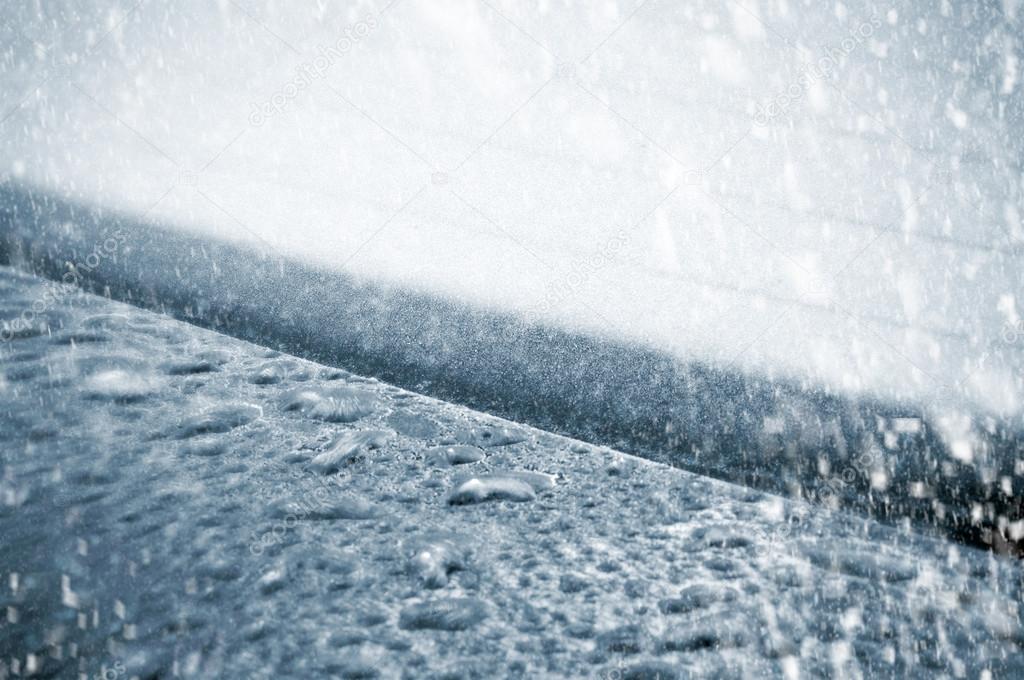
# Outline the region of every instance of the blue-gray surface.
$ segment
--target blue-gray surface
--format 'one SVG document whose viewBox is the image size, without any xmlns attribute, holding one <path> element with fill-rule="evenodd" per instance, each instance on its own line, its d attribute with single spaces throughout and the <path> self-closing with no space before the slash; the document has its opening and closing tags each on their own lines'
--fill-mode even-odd
<svg viewBox="0 0 1024 680">
<path fill-rule="evenodd" d="M 1024 174 L 1024 20 L 1019 1 L 607 0 L 599 3 L 427 0 L 291 3 L 278 0 L 58 0 L 0 3 L 0 195 L 0 262 L 135 304 L 131 309 L 10 274 L 0 325 L 4 382 L 3 556 L 8 577 L 3 673 L 218 675 L 465 675 L 708 674 L 1019 675 L 1019 565 L 1001 558 L 1024 547 Z M 529 429 L 529 425 L 645 457 L 647 463 Z M 234 340 L 152 315 L 141 306 L 224 332 Z M 472 432 L 469 422 L 496 422 L 465 407 L 518 421 Z M 678 467 L 749 486 L 753 492 L 691 476 Z"/>
<path fill-rule="evenodd" d="M 4 269 L 0 271 L 0 307 L 7 316 L 37 309 L 35 321 L 2 343 L 0 551 L 0 677 L 435 677 L 456 678 L 533 677 L 669 678 L 678 677 L 1020 677 L 1024 670 L 1021 562 L 815 506 L 749 490 L 495 418 L 108 300 Z"/>
<path fill-rule="evenodd" d="M 962 2 L 693 0 L 609 0 L 599 3 L 432 0 L 298 4 L 278 0 L 180 3 L 54 0 L 0 3 L 0 88 L 12 94 L 0 112 L 1 226 L 8 260 L 56 278 L 67 276 L 239 336 L 509 417 L 735 481 L 942 530 L 963 540 L 1013 551 L 1023 538 L 1024 318 L 1021 307 L 1024 238 L 1022 16 L 1017 0 Z"/>
<path fill-rule="evenodd" d="M 365 281 L 287 257 L 180 233 L 178 229 L 8 186 L 0 189 L 0 259 L 64 282 L 81 285 L 264 345 L 389 381 L 406 388 L 704 474 L 893 521 L 906 520 L 971 544 L 987 544 L 1005 552 L 1019 552 L 1024 532 L 1024 465 L 1021 461 L 1022 433 L 1018 420 L 968 411 L 960 415 L 957 427 L 973 439 L 966 458 L 941 434 L 943 419 L 917 403 L 893 403 L 827 390 L 812 381 L 783 380 L 686 360 L 632 343 L 619 343 L 482 309 L 456 300 Z"/>
</svg>

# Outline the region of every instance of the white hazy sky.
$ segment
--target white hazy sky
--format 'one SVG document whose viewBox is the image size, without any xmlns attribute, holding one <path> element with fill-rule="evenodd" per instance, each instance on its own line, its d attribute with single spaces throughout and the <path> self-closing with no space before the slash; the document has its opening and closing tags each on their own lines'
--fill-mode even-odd
<svg viewBox="0 0 1024 680">
<path fill-rule="evenodd" d="M 675 354 L 859 393 L 915 400 L 940 413 L 948 400 L 1019 418 L 1024 410 L 1024 246 L 1022 161 L 1021 20 L 1012 4 L 786 2 L 546 2 L 401 0 L 387 3 L 141 2 L 2 3 L 0 169 L 9 179 L 161 220 L 213 238 L 241 241 L 383 281 L 446 294 L 483 306 L 535 315 L 551 323 L 657 346 Z"/>
</svg>

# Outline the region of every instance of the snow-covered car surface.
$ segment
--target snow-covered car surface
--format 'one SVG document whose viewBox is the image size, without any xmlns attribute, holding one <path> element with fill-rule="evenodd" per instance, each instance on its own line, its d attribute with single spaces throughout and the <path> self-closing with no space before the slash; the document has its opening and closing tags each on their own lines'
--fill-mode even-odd
<svg viewBox="0 0 1024 680">
<path fill-rule="evenodd" d="M 403 385 L 716 476 L 895 517 L 915 517 L 972 540 L 1021 540 L 1024 325 L 1021 316 L 1021 19 L 1015 2 L 913 3 L 616 2 L 597 4 L 418 1 L 350 5 L 236 2 L 126 3 L 67 0 L 5 5 L 0 75 L 6 98 L 0 126 L 4 260 L 58 277 L 68 277 L 250 339 L 392 379 Z"/>
<path fill-rule="evenodd" d="M 0 605 L 0 677 L 477 678 L 510 677 L 680 678 L 685 677 L 1020 677 L 1024 672 L 1020 562 L 816 506 L 761 493 L 500 419 L 302 359 L 3 268 L 0 272 L 0 310 L 15 317 L 46 302 L 34 322 L 1 345 Z"/>
<path fill-rule="evenodd" d="M 45 192 L 0 187 L 1 218 L 8 228 L 0 244 L 0 259 L 52 278 L 61 290 L 77 286 L 182 318 L 235 336 L 529 424 L 752 487 L 869 514 L 888 521 L 909 521 L 964 542 L 1019 554 L 1024 543 L 1024 466 L 1020 464 L 1021 422 L 966 409 L 939 393 L 933 403 L 892 402 L 828 390 L 813 382 L 753 374 L 523 318 L 391 284 L 374 283 L 264 250 L 214 241 L 112 211 L 57 199 Z M 0 333 L 5 339 L 29 326 L 35 309 L 2 320 Z"/>
</svg>

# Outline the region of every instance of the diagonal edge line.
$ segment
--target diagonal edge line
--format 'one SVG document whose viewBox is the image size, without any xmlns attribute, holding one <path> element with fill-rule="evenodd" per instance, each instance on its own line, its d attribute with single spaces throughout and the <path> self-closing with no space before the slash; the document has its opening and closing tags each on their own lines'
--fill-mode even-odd
<svg viewBox="0 0 1024 680">
<path fill-rule="evenodd" d="M 687 166 L 664 147 L 631 121 L 617 111 L 601 98 L 577 80 L 574 84 L 605 107 L 610 112 L 621 120 L 647 140 L 659 150 L 680 166 L 687 169 Z"/>
<path fill-rule="evenodd" d="M 248 128 L 243 128 L 232 140 L 219 151 L 204 165 L 199 170 L 200 173 L 205 171 L 231 147 L 240 137 L 244 135 Z"/>
<path fill-rule="evenodd" d="M 23 105 L 47 83 L 53 76 L 49 76 L 30 89 L 28 93 L 0 119 L 0 125 L 2 125 L 19 111 Z"/>
<path fill-rule="evenodd" d="M 432 163 L 389 129 L 375 119 L 368 113 L 349 99 L 329 83 L 323 84 L 343 101 L 374 125 L 384 132 L 432 170 L 436 169 L 433 163 Z"/>
<path fill-rule="evenodd" d="M 231 4 L 244 14 L 257 25 L 284 45 L 295 54 L 302 56 L 301 52 L 290 43 L 269 28 L 265 23 L 261 21 L 235 0 L 228 0 Z"/>
<path fill-rule="evenodd" d="M 9 22 L 4 22 L 4 25 L 16 32 L 21 39 L 44 52 L 49 52 L 50 48 L 49 46 L 45 45 L 35 38 L 27 34 L 21 27 Z"/>
<path fill-rule="evenodd" d="M 688 166 L 673 155 L 669 150 L 648 134 L 644 130 L 620 113 L 595 93 L 577 80 L 573 82 L 582 90 L 601 104 L 610 112 L 625 123 L 682 168 L 688 168 Z M 702 173 L 707 173 L 720 162 L 751 134 L 755 126 L 751 126 L 713 162 L 705 168 L 696 168 Z"/>
<path fill-rule="evenodd" d="M 649 0 L 642 0 L 626 18 L 614 29 L 595 47 L 580 61 L 581 64 L 589 60 L 595 54 L 613 37 L 617 34 L 619 30 L 629 23 L 632 19 L 642 8 L 648 4 Z"/>
<path fill-rule="evenodd" d="M 140 219 L 144 217 L 157 208 L 162 201 L 176 188 L 176 184 L 172 184 L 155 202 L 140 215 Z"/>
<path fill-rule="evenodd" d="M 831 87 L 849 104 L 874 120 L 889 134 L 896 138 L 914 152 L 919 152 L 919 150 L 898 134 L 892 130 L 887 125 L 846 95 L 845 91 L 826 77 L 825 82 Z M 752 12 L 737 0 L 727 0 L 732 4 L 753 18 L 762 26 L 781 40 L 785 44 L 798 53 L 802 61 L 804 55 L 796 45 L 786 36 Z M 883 236 L 895 229 L 895 222 L 884 229 L 873 239 L 867 244 L 848 262 L 833 275 L 834 281 Z M 906 208 L 902 211 L 901 215 L 918 203 L 923 196 L 934 186 L 934 181 Z M 929 172 L 935 167 L 934 161 L 929 167 Z"/>
<path fill-rule="evenodd" d="M 751 17 L 764 28 L 778 38 L 785 44 L 791 48 L 799 52 L 799 49 L 791 39 L 773 26 L 766 22 L 759 16 L 737 0 L 726 0 L 730 3 Z"/>
<path fill-rule="evenodd" d="M 937 183 L 933 181 L 906 207 L 901 211 L 900 216 L 881 229 L 881 231 L 858 251 L 851 259 L 832 275 L 832 279 L 836 280 L 859 259 L 869 249 L 884 236 L 890 233 L 894 233 L 897 227 L 897 221 L 903 218 L 907 212 L 917 205 L 926 194 L 932 190 Z M 929 168 L 929 173 L 934 165 Z"/>
<path fill-rule="evenodd" d="M 766 335 L 793 309 L 802 302 L 802 297 L 790 303 L 774 320 L 773 320 L 758 333 L 753 339 L 748 342 L 736 353 L 727 360 L 726 364 L 734 364 L 741 358 Z"/>
<path fill-rule="evenodd" d="M 921 152 L 918 148 L 913 145 L 875 115 L 869 111 L 859 103 L 849 97 L 842 88 L 833 82 L 828 78 L 823 79 L 827 85 L 836 91 L 843 100 L 877 123 L 889 134 L 915 152 Z"/>
<path fill-rule="evenodd" d="M 340 263 L 339 267 L 343 267 L 358 255 L 359 252 L 375 238 L 417 198 L 429 187 L 429 182 L 425 184 L 409 198 L 386 220 L 357 247 L 345 260 Z"/>
<path fill-rule="evenodd" d="M 263 237 L 238 219 L 210 197 L 210 196 L 197 187 L 195 191 L 226 216 L 237 224 L 245 231 L 253 236 L 268 247 L 273 251 L 277 252 L 277 247 L 273 245 Z"/>
<path fill-rule="evenodd" d="M 475 212 L 501 232 L 549 270 L 554 271 L 553 267 L 522 242 L 496 222 L 453 190 L 449 189 L 452 194 L 465 205 Z M 613 322 L 586 301 L 579 298 L 578 294 L 573 294 L 573 298 L 589 311 L 610 327 L 614 326 Z M 677 191 L 681 185 L 676 185 L 652 208 L 639 220 L 634 224 L 634 229 L 644 221 Z"/>
<path fill-rule="evenodd" d="M 984 367 L 980 366 L 975 366 L 962 377 L 951 385 L 943 384 L 942 387 L 947 391 L 955 391 L 959 392 L 959 396 L 964 396 L 965 391 L 970 387 L 966 383 L 979 371 Z"/>
<path fill-rule="evenodd" d="M 510 232 L 469 202 L 458 193 L 449 187 L 449 191 L 453 195 L 461 202 L 497 229 L 508 238 L 519 246 L 547 268 L 552 269 L 551 265 L 549 264 Z"/>
<path fill-rule="evenodd" d="M 729 0 L 727 1 L 751 17 L 767 30 L 796 52 L 802 61 L 805 57 L 803 51 L 787 36 L 753 12 L 737 0 Z M 843 99 L 866 115 L 876 121 L 885 131 L 916 152 L 919 150 L 868 111 L 847 96 L 843 90 L 826 77 L 825 82 L 831 87 L 836 90 Z"/>
<path fill-rule="evenodd" d="M 874 329 L 872 325 L 861 319 L 852 313 L 844 306 L 838 303 L 833 300 L 833 305 L 873 335 L 884 344 L 895 354 L 935 383 L 940 386 L 945 385 L 933 375 L 919 366 L 897 348 L 883 336 Z"/>
<path fill-rule="evenodd" d="M 403 0 L 390 0 L 386 6 L 378 12 L 378 16 L 382 16 Z"/>
<path fill-rule="evenodd" d="M 71 82 L 71 86 L 95 104 L 99 108 L 113 118 L 115 121 L 129 130 L 154 150 L 170 162 L 177 167 L 179 164 L 170 156 L 137 130 L 133 127 L 125 122 L 113 112 L 108 109 L 91 95 L 75 83 Z"/>
<path fill-rule="evenodd" d="M 521 241 L 484 213 L 475 206 L 467 201 L 455 191 L 449 188 L 449 191 L 461 202 L 493 226 L 530 255 L 542 265 L 550 271 L 555 272 L 554 268 Z M 584 300 L 580 299 L 576 294 L 572 297 L 577 300 L 582 306 L 593 314 L 610 327 L 615 326 L 612 322 L 591 305 Z"/>
<path fill-rule="evenodd" d="M 519 112 L 538 96 L 543 89 L 554 80 L 555 76 L 553 76 L 547 80 L 524 101 L 490 134 L 473 149 L 453 170 L 453 172 L 458 171 L 498 134 L 502 130 L 508 125 Z"/>
<path fill-rule="evenodd" d="M 878 241 L 885 236 L 895 231 L 895 223 L 890 223 L 889 225 L 881 229 L 878 234 L 867 243 L 859 250 L 857 251 L 851 259 L 832 275 L 833 279 L 838 280 L 841 275 L 855 263 Z"/>
<path fill-rule="evenodd" d="M 669 150 L 648 134 L 644 130 L 620 113 L 595 93 L 577 80 L 573 82 L 582 90 L 601 104 L 610 112 L 625 123 L 682 168 L 688 168 L 688 166 L 677 158 Z M 703 173 L 709 172 L 751 134 L 754 126 L 750 125 L 746 131 L 713 162 L 705 168 L 696 168 Z"/>
<path fill-rule="evenodd" d="M 675 194 L 682 185 L 681 183 L 676 185 L 650 209 L 638 220 L 633 225 L 632 230 L 634 231 L 667 201 L 671 196 Z"/>
<path fill-rule="evenodd" d="M 634 231 L 671 197 L 683 185 L 677 184 L 638 220 L 633 224 L 632 231 Z M 571 295 L 573 299 L 577 300 L 582 306 L 593 314 L 610 327 L 614 327 L 614 323 L 594 307 L 585 300 L 580 297 L 578 290 L 574 290 Z M 646 339 L 650 344 L 650 338 Z"/>
<path fill-rule="evenodd" d="M 712 194 L 700 188 L 697 189 L 706 196 L 722 210 L 732 217 L 742 225 L 761 239 L 773 249 L 809 275 L 815 275 L 776 244 L 722 203 Z"/>
<path fill-rule="evenodd" d="M 158 207 L 168 195 L 170 195 L 177 185 L 173 183 L 168 189 L 164 191 L 162 195 L 153 203 L 140 214 L 139 214 L 137 219 L 141 220 Z"/>
<path fill-rule="evenodd" d="M 557 61 L 558 59 L 557 55 L 536 38 L 496 8 L 493 5 L 489 0 L 480 0 L 480 2 L 489 8 L 493 12 L 527 38 L 547 53 Z"/>
<path fill-rule="evenodd" d="M 614 327 L 615 324 L 597 309 L 574 293 L 572 297 L 582 306 L 593 314 L 601 321 L 609 327 Z"/>
<path fill-rule="evenodd" d="M 94 50 L 127 21 L 134 12 L 139 9 L 146 0 L 139 0 L 129 9 L 125 13 L 121 18 L 92 45 L 87 48 L 87 52 L 91 53 Z"/>
<path fill-rule="evenodd" d="M 753 124 L 744 132 L 744 134 L 740 137 L 719 156 L 716 160 L 703 170 L 703 172 L 707 173 L 726 157 L 743 141 L 750 135 L 753 130 Z"/>
<path fill-rule="evenodd" d="M 633 224 L 631 231 L 636 231 L 643 222 L 644 222 L 674 194 L 683 185 L 677 184 L 651 208 L 640 218 Z M 575 299 L 582 305 L 609 326 L 615 325 L 595 308 L 580 297 L 578 290 L 574 290 L 571 295 Z"/>
<path fill-rule="evenodd" d="M 85 49 L 86 54 L 90 54 L 127 20 L 146 0 L 140 0 L 131 7 L 112 28 L 107 31 L 92 45 Z M 41 81 L 19 102 L 0 118 L 0 126 L 15 114 L 28 99 L 55 76 L 49 75 Z M 50 52 L 50 47 L 44 45 L 26 34 L 19 27 L 11 25 L 21 37 L 46 53 Z M 62 61 L 67 62 L 66 56 Z"/>
</svg>

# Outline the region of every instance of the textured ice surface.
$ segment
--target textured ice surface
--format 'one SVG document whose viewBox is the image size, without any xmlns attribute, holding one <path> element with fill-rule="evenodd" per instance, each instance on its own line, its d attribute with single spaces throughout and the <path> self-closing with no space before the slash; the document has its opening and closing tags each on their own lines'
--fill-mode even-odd
<svg viewBox="0 0 1024 680">
<path fill-rule="evenodd" d="M 334 472 L 346 465 L 352 464 L 366 451 L 381 449 L 393 433 L 387 430 L 361 430 L 340 433 L 327 449 L 314 457 L 310 464 L 312 468 L 324 473 Z"/>
<path fill-rule="evenodd" d="M 0 392 L 0 537 L 0 675 L 166 677 L 464 677 L 858 677 L 1020 677 L 1024 672 L 1021 563 L 852 516 L 759 493 L 498 419 L 100 298 L 75 293 L 50 310 L 51 331 L 2 342 Z M 327 422 L 302 411 L 281 408 L 295 391 L 343 389 L 370 395 L 373 410 L 354 423 Z M 449 505 L 448 493 L 472 477 L 517 483 L 534 494 L 531 501 Z M 309 462 L 340 439 L 394 429 L 393 434 L 325 476 Z M 46 293 L 49 284 L 3 269 L 0 273 L 0 305 L 19 312 Z M 439 467 L 432 459 L 437 451 L 457 447 L 466 434 L 504 441 L 475 462 Z M 93 397 L 86 385 L 98 373 L 106 384 L 132 385 L 139 374 L 161 382 L 161 389 L 127 399 Z M 258 383 L 250 378 L 270 360 L 292 365 L 280 382 Z M 104 330 L 103 340 L 68 344 L 61 339 L 89 328 Z M 219 370 L 188 372 L 177 366 L 213 362 Z"/>
<path fill-rule="evenodd" d="M 447 446 L 435 447 L 425 452 L 427 456 L 428 461 L 441 465 L 458 465 L 478 462 L 484 458 L 484 454 L 482 450 L 477 447 L 464 445 L 457 445 L 453 446 Z"/>
<path fill-rule="evenodd" d="M 369 357 L 360 370 L 433 394 L 760 488 L 937 526 L 973 542 L 1012 543 L 1024 537 L 1019 455 L 1024 424 L 1024 322 L 1021 317 L 1022 161 L 1021 18 L 1017 2 L 690 2 L 539 3 L 403 0 L 384 5 L 294 7 L 276 2 L 141 3 L 119 8 L 88 0 L 12 6 L 1 29 L 0 84 L 15 95 L 0 115 L 0 218 L 8 260 L 105 291 L 310 358 Z M 370 406 L 341 394 L 293 404 L 328 421 L 358 421 Z M 300 365 L 270 355 L 246 373 L 252 385 L 304 382 Z M 46 334 L 60 319 L 0 326 L 3 338 Z M 99 343 L 111 329 L 83 329 L 59 335 L 64 343 Z M 453 442 L 489 448 L 512 440 L 464 431 Z M 214 373 L 218 361 L 197 356 L 171 372 Z M 432 428 L 399 415 L 387 426 L 414 437 Z M 227 256 L 223 243 L 239 244 L 242 263 Z M 488 327 L 487 311 L 508 315 Z"/>
<path fill-rule="evenodd" d="M 467 479 L 459 483 L 448 497 L 448 503 L 454 505 L 472 504 L 490 501 L 507 501 L 522 502 L 534 500 L 536 496 L 533 488 L 526 482 L 511 476 L 500 475 L 484 475 Z"/>
<path fill-rule="evenodd" d="M 345 388 L 332 387 L 319 389 L 314 386 L 297 388 L 287 393 L 282 401 L 282 407 L 286 410 L 297 410 L 310 417 L 330 422 L 353 422 L 373 412 L 374 404 L 368 394 L 362 391 Z M 266 381 L 255 380 L 256 384 L 270 384 Z M 262 368 L 258 375 L 263 376 L 266 370 Z M 279 379 L 272 382 L 280 382 Z"/>
</svg>

